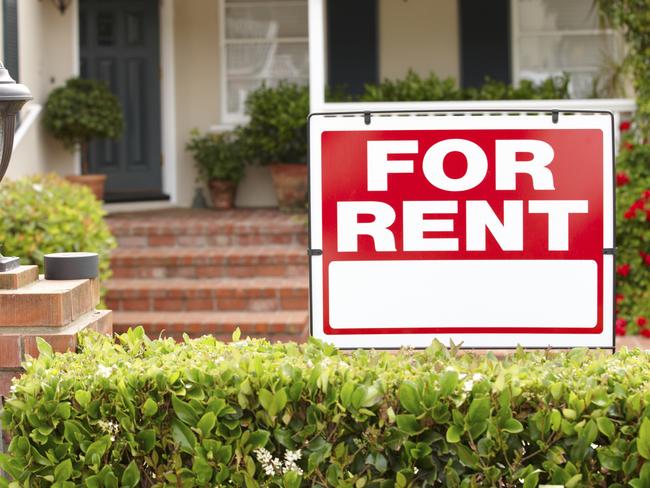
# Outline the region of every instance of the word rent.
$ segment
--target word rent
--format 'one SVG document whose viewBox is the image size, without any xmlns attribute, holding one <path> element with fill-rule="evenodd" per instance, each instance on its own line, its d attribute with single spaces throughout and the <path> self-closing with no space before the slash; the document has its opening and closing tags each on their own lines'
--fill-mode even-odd
<svg viewBox="0 0 650 488">
<path fill-rule="evenodd" d="M 379 201 L 337 201 L 337 252 L 358 252 L 358 236 L 370 236 L 378 253 L 396 251 L 396 240 L 391 226 L 396 220 L 397 212 L 401 212 L 403 225 L 403 251 L 459 251 L 459 239 L 455 237 L 432 237 L 430 233 L 454 231 L 454 214 L 459 214 L 459 199 L 453 196 L 475 188 L 485 180 L 488 170 L 488 157 L 480 146 L 466 139 L 446 139 L 432 145 L 422 157 L 422 171 L 430 185 L 450 194 L 446 200 L 403 201 L 401 208 L 394 208 L 390 204 Z M 487 200 L 465 200 L 465 245 L 467 251 L 484 251 L 486 247 L 486 231 L 490 232 L 503 251 L 524 251 L 524 215 L 529 214 L 546 214 L 548 224 L 548 251 L 565 251 L 569 249 L 569 227 L 571 214 L 583 214 L 588 212 L 588 200 L 562 200 L 532 199 L 527 201 L 519 200 L 504 200 L 502 221 Z M 535 190 L 555 190 L 555 184 L 551 164 L 554 158 L 554 148 L 545 141 L 530 139 L 495 141 L 495 191 L 515 191 L 519 174 L 527 175 Z M 418 140 L 382 140 L 367 142 L 367 191 L 372 192 L 388 192 L 391 174 L 414 174 L 415 159 L 395 159 L 395 155 L 419 154 Z M 468 162 L 465 174 L 453 179 L 445 171 L 444 164 L 445 156 L 455 152 L 462 153 Z M 527 154 L 525 161 L 520 154 Z"/>
</svg>

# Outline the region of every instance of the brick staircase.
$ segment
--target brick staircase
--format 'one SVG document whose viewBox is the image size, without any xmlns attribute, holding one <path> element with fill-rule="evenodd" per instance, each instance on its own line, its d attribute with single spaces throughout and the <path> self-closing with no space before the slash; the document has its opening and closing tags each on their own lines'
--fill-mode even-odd
<svg viewBox="0 0 650 488">
<path fill-rule="evenodd" d="M 245 210 L 219 211 L 179 209 L 112 215 L 108 221 L 119 245 L 112 255 L 113 278 L 108 284 L 106 306 L 114 311 L 114 331 L 120 333 L 132 326 L 143 325 L 150 337 L 164 336 L 180 339 L 185 332 L 191 337 L 212 334 L 221 340 L 229 340 L 236 327 L 241 329 L 243 337 L 266 337 L 270 340 L 305 340 L 308 334 L 308 274 L 306 221 L 304 216 L 284 214 L 275 210 Z"/>
</svg>

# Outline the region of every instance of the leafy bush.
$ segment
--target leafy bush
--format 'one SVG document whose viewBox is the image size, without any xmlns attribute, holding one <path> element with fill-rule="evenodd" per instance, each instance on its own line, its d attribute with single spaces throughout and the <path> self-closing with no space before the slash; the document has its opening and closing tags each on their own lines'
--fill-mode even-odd
<svg viewBox="0 0 650 488">
<path fill-rule="evenodd" d="M 428 77 L 422 77 L 413 71 L 409 71 L 404 78 L 393 80 L 387 79 L 378 84 L 369 84 L 365 85 L 363 94 L 359 97 L 361 101 L 373 102 L 378 101 L 443 101 L 466 100 L 504 100 L 537 99 L 564 99 L 569 97 L 568 90 L 569 76 L 550 77 L 538 84 L 528 80 L 522 80 L 517 87 L 487 77 L 482 87 L 464 89 L 458 88 L 456 80 L 450 77 L 443 79 L 439 78 L 435 73 L 430 73 Z M 350 101 L 354 98 L 345 94 L 344 89 L 336 88 L 327 93 L 330 100 L 345 101 Z"/>
<path fill-rule="evenodd" d="M 626 122 L 621 125 L 624 135 L 622 147 L 617 160 L 617 276 L 617 316 L 616 331 L 620 335 L 641 333 L 645 336 L 650 337 L 650 271 L 650 145 L 636 144 Z"/>
<path fill-rule="evenodd" d="M 116 139 L 121 135 L 123 128 L 123 121 L 122 110 L 118 100 L 110 91 L 106 84 L 99 81 L 73 78 L 66 81 L 64 86 L 52 90 L 45 105 L 43 119 L 46 128 L 68 148 L 72 148 L 78 144 L 83 144 L 95 138 L 107 138 Z"/>
<path fill-rule="evenodd" d="M 243 156 L 241 145 L 232 132 L 221 133 L 217 134 L 211 133 L 202 134 L 196 129 L 191 132 L 190 140 L 185 147 L 190 151 L 196 163 L 200 179 L 206 182 L 213 180 L 223 180 L 237 182 L 243 177 L 244 169 Z"/>
<path fill-rule="evenodd" d="M 71 184 L 54 174 L 29 177 L 14 181 L 3 181 L 0 188 L 0 249 L 3 254 L 11 256 L 20 256 L 22 264 L 37 264 L 43 270 L 43 255 L 48 253 L 81 251 L 96 252 L 100 255 L 100 279 L 107 280 L 110 276 L 110 251 L 117 245 L 106 223 L 103 219 L 105 213 L 101 205 L 87 187 Z"/>
<path fill-rule="evenodd" d="M 307 157 L 307 118 L 309 114 L 309 96 L 308 87 L 286 82 L 281 82 L 276 86 L 263 86 L 249 94 L 246 103 L 246 113 L 249 117 L 249 121 L 245 126 L 238 128 L 238 136 L 246 148 L 246 160 L 260 164 L 287 163 L 306 163 Z"/>
<path fill-rule="evenodd" d="M 314 340 L 302 346 L 253 340 L 222 344 L 210 336 L 178 344 L 171 340 L 149 341 L 140 327 L 114 340 L 93 333 L 81 335 L 81 353 L 52 354 L 46 343 L 40 342 L 41 357 L 25 364 L 26 374 L 14 382 L 12 396 L 5 401 L 3 424 L 12 436 L 8 455 L 0 455 L 0 466 L 24 486 L 72 486 L 83 483 L 88 487 L 147 486 L 259 486 L 414 487 L 437 486 L 454 487 L 515 486 L 533 487 L 546 483 L 567 486 L 650 487 L 650 394 L 647 387 L 650 365 L 646 352 L 624 350 L 613 355 L 577 349 L 567 353 L 521 352 L 500 360 L 491 355 L 458 354 L 436 342 L 424 351 L 403 350 L 399 353 L 360 351 L 347 354 Z"/>
</svg>

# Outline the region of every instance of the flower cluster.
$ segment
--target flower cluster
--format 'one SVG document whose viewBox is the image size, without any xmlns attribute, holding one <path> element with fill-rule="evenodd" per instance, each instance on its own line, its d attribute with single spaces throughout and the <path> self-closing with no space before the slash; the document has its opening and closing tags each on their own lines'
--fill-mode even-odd
<svg viewBox="0 0 650 488">
<path fill-rule="evenodd" d="M 115 435 L 119 433 L 120 427 L 118 423 L 116 422 L 101 420 L 99 420 L 97 424 L 103 432 L 110 434 L 110 438 L 113 443 L 116 440 Z"/>
<path fill-rule="evenodd" d="M 622 137 L 621 150 L 617 159 L 617 171 L 616 175 L 617 193 L 617 262 L 616 271 L 617 285 L 615 330 L 617 335 L 627 335 L 640 334 L 650 338 L 650 330 L 647 319 L 650 312 L 650 144 L 644 144 L 633 131 L 635 127 L 628 122 L 623 122 L 620 126 Z"/>
<path fill-rule="evenodd" d="M 285 452 L 284 461 L 282 461 L 278 458 L 274 457 L 269 451 L 264 448 L 258 448 L 254 452 L 258 461 L 262 466 L 264 472 L 268 477 L 280 476 L 289 472 L 294 472 L 301 476 L 303 473 L 302 469 L 297 465 L 296 461 L 300 460 L 302 453 L 300 449 L 294 451 L 288 450 Z"/>
</svg>

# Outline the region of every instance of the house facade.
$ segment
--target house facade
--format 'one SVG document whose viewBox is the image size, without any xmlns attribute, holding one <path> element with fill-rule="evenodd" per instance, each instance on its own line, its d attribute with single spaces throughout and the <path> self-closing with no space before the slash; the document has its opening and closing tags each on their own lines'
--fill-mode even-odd
<svg viewBox="0 0 650 488">
<path fill-rule="evenodd" d="M 159 201 L 184 206 L 190 205 L 197 186 L 193 162 L 185 147 L 191 129 L 222 131 L 245 121 L 244 106 L 247 93 L 261 84 L 286 79 L 304 84 L 318 79 L 316 90 L 339 87 L 351 94 L 359 93 L 364 84 L 404 76 L 410 69 L 424 76 L 433 71 L 440 77 L 453 77 L 464 87 L 481 85 L 486 76 L 509 83 L 567 73 L 571 78 L 570 92 L 573 99 L 603 97 L 602 106 L 617 111 L 633 105 L 624 99 L 618 74 L 624 47 L 618 34 L 603 27 L 591 0 L 334 0 L 2 0 L 2 51 L 4 61 L 13 76 L 32 90 L 35 99 L 22 112 L 9 179 L 38 172 L 79 173 L 79 156 L 68 152 L 41 127 L 42 108 L 50 91 L 74 75 L 105 80 L 123 104 L 126 126 L 122 140 L 93 143 L 90 171 L 108 174 L 107 199 L 114 202 Z M 240 206 L 271 206 L 276 202 L 267 168 L 251 167 L 240 186 L 237 201 Z"/>
</svg>

